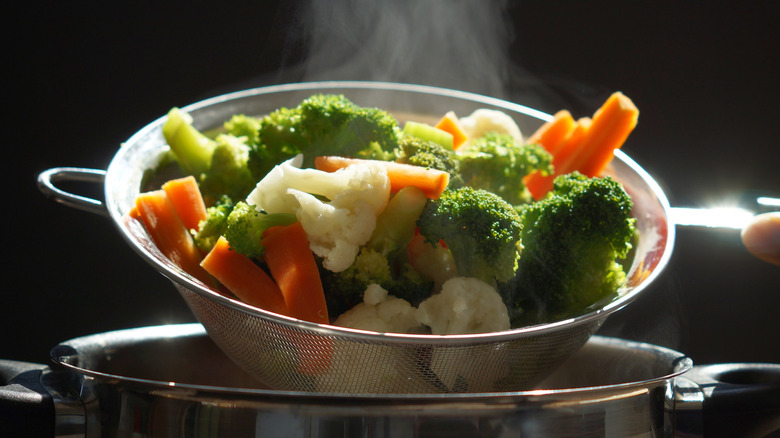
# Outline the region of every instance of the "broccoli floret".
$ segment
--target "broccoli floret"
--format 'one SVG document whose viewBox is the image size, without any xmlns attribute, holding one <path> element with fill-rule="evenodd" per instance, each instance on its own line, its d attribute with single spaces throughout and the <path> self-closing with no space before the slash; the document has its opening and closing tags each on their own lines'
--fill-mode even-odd
<svg viewBox="0 0 780 438">
<path fill-rule="evenodd" d="M 247 143 L 248 139 L 258 137 L 253 132 L 256 125 L 251 118 L 243 116 L 235 116 L 224 125 L 229 133 L 217 135 L 216 139 L 210 138 L 193 126 L 191 116 L 174 107 L 168 114 L 168 119 L 162 128 L 164 136 L 171 150 L 185 173 L 195 176 L 199 183 L 201 191 L 207 203 L 212 205 L 223 193 L 234 199 L 243 199 L 254 186 L 255 180 L 248 167 L 249 147 Z"/>
<path fill-rule="evenodd" d="M 450 174 L 449 187 L 457 188 L 463 185 L 460 175 L 459 168 L 459 161 L 455 159 L 453 151 L 437 143 L 421 139 L 413 136 L 406 135 L 402 137 L 398 146 L 398 157 L 396 161 L 403 163 L 445 171 Z"/>
<path fill-rule="evenodd" d="M 316 94 L 304 100 L 296 108 L 281 108 L 264 117 L 259 130 L 258 144 L 251 149 L 250 162 L 254 177 L 259 180 L 275 165 L 301 153 L 304 155 L 303 167 L 312 167 L 314 158 L 319 155 L 336 155 L 387 160 L 394 158 L 393 153 L 398 142 L 400 131 L 396 119 L 387 111 L 376 108 L 360 107 L 342 95 L 324 94 Z"/>
<path fill-rule="evenodd" d="M 245 142 L 247 137 L 237 137 L 226 134 L 221 134 L 216 139 L 216 145 L 213 151 L 208 170 L 200 175 L 199 179 L 201 191 L 207 203 L 211 203 L 224 193 L 233 199 L 244 199 L 254 187 L 256 182 L 248 167 L 248 159 L 249 147 Z"/>
<path fill-rule="evenodd" d="M 251 258 L 260 258 L 263 254 L 264 248 L 261 242 L 263 233 L 268 228 L 278 225 L 288 225 L 297 221 L 295 214 L 281 213 L 270 213 L 260 212 L 245 202 L 239 201 L 235 205 L 226 220 L 224 235 L 230 244 L 231 248 L 244 255 Z"/>
<path fill-rule="evenodd" d="M 239 114 L 231 117 L 231 119 L 223 124 L 227 134 L 237 137 L 244 137 L 246 145 L 256 145 L 259 140 L 259 133 L 261 126 L 261 119 L 256 117 L 246 116 L 248 115 Z"/>
<path fill-rule="evenodd" d="M 311 160 L 317 155 L 334 155 L 357 156 L 362 151 L 370 147 L 373 142 L 383 151 L 392 152 L 398 143 L 400 129 L 395 118 L 387 111 L 377 108 L 358 106 L 342 95 L 318 94 L 303 101 L 300 106 L 302 118 L 301 125 L 302 133 L 308 140 L 308 150 L 303 154 Z"/>
<path fill-rule="evenodd" d="M 536 170 L 540 170 L 547 173 L 552 172 L 552 155 L 541 146 L 536 144 L 520 144 L 509 134 L 489 132 L 475 140 L 470 144 L 459 149 L 456 155 L 460 162 L 460 174 L 465 184 L 472 187 L 488 190 L 500 196 L 512 205 L 518 205 L 530 202 L 532 198 L 523 181 L 525 176 Z"/>
<path fill-rule="evenodd" d="M 336 273 L 324 268 L 320 269 L 320 273 L 326 295 L 326 300 L 329 312 L 335 315 L 339 315 L 363 301 L 363 293 L 370 284 L 378 284 L 392 295 L 405 300 L 416 306 L 426 298 L 430 296 L 433 282 L 417 273 L 403 258 L 397 258 L 389 257 L 374 249 L 364 247 L 356 257 L 354 263 L 346 270 Z"/>
<path fill-rule="evenodd" d="M 616 292 L 625 280 L 625 273 L 618 261 L 628 255 L 635 230 L 635 220 L 631 217 L 632 201 L 621 185 L 611 177 L 589 178 L 576 172 L 556 177 L 552 191 L 542 200 L 525 206 L 521 209 L 523 253 L 520 261 L 513 304 L 524 309 L 521 314 L 526 323 L 581 314 L 589 306 Z"/>
<path fill-rule="evenodd" d="M 420 233 L 432 244 L 443 241 L 452 254 L 459 276 L 474 277 L 492 285 L 509 280 L 515 276 L 522 247 L 520 239 L 521 227 L 520 218 L 516 209 L 500 197 L 486 190 L 464 187 L 445 190 L 439 199 L 429 201 L 417 222 Z"/>
<path fill-rule="evenodd" d="M 199 222 L 198 230 L 192 234 L 196 245 L 202 252 L 207 253 L 212 249 L 218 239 L 225 231 L 227 227 L 227 219 L 233 208 L 234 204 L 230 197 L 224 195 L 217 200 L 215 204 L 207 208 L 207 218 Z"/>
<path fill-rule="evenodd" d="M 305 148 L 307 142 L 301 133 L 301 111 L 299 107 L 293 108 L 282 107 L 272 112 L 261 119 L 256 142 L 250 143 L 249 166 L 253 176 L 259 181 L 276 165 L 297 155 Z"/>
</svg>

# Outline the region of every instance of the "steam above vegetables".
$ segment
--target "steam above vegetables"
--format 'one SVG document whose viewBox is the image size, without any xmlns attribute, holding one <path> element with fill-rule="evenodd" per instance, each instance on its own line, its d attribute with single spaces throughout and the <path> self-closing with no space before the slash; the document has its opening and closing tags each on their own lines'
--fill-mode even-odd
<svg viewBox="0 0 780 438">
<path fill-rule="evenodd" d="M 432 333 L 438 335 L 493 332 L 575 316 L 618 291 L 626 278 L 621 262 L 628 256 L 635 231 L 631 199 L 619 182 L 600 174 L 636 125 L 638 110 L 625 95 L 615 92 L 591 118 L 574 119 L 565 109 L 525 139 L 509 114 L 484 108 L 462 118 L 445 108 L 438 124 L 411 119 L 402 126 L 388 110 L 358 106 L 340 94 L 315 94 L 293 108 L 280 108 L 264 116 L 234 115 L 215 136 L 196 130 L 189 115 L 174 107 L 162 131 L 184 176 L 170 181 L 161 189 L 142 193 L 130 215 L 141 221 L 162 253 L 205 286 L 259 308 L 303 320 L 380 332 Z"/>
</svg>

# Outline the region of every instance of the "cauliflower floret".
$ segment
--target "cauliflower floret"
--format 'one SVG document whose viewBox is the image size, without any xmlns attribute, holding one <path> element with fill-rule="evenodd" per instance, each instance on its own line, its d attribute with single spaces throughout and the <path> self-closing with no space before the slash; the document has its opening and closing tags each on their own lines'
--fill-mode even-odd
<svg viewBox="0 0 780 438">
<path fill-rule="evenodd" d="M 256 210 L 271 213 L 294 213 L 307 233 L 312 251 L 323 259 L 323 266 L 334 272 L 343 271 L 351 265 L 361 246 L 368 241 L 376 225 L 376 218 L 389 201 L 390 185 L 386 171 L 382 166 L 366 164 L 348 166 L 335 172 L 326 172 L 314 169 L 299 169 L 303 157 L 299 155 L 274 167 L 247 197 L 247 203 L 254 206 Z"/>
<path fill-rule="evenodd" d="M 420 304 L 417 313 L 418 321 L 430 327 L 433 334 L 441 335 L 454 334 L 483 333 L 506 330 L 510 328 L 510 322 L 506 306 L 498 293 L 492 286 L 478 279 L 469 277 L 454 277 L 443 284 L 441 292 L 428 298 Z"/>
<path fill-rule="evenodd" d="M 353 263 L 361 245 L 367 242 L 375 229 L 377 217 L 375 212 L 365 201 L 357 200 L 345 208 L 339 208 L 336 201 L 330 203 L 322 202 L 316 196 L 293 189 L 287 191 L 297 199 L 300 207 L 295 214 L 301 223 L 309 239 L 310 247 L 314 253 L 323 258 L 323 267 L 334 272 L 340 272 L 348 268 Z"/>
<path fill-rule="evenodd" d="M 338 317 L 334 324 L 338 326 L 381 332 L 407 333 L 416 330 L 420 325 L 416 317 L 416 310 L 408 301 L 389 295 L 387 290 L 376 284 L 371 284 L 365 289 L 363 302 L 348 310 Z"/>
<path fill-rule="evenodd" d="M 327 172 L 315 169 L 300 169 L 304 155 L 299 155 L 276 166 L 261 180 L 247 197 L 247 203 L 255 206 L 257 211 L 295 213 L 299 206 L 287 189 L 294 189 L 310 194 L 322 196 L 333 201 L 337 200 L 341 206 L 346 206 L 357 199 L 367 202 L 376 213 L 383 210 L 389 198 L 390 184 L 384 167 L 367 163 L 359 165 L 351 165 L 334 172 Z"/>
<path fill-rule="evenodd" d="M 461 126 L 468 136 L 468 143 L 480 137 L 489 132 L 496 132 L 508 134 L 515 138 L 518 144 L 522 144 L 523 140 L 522 134 L 514 119 L 507 114 L 499 110 L 483 109 L 477 109 L 470 115 L 459 119 Z"/>
</svg>

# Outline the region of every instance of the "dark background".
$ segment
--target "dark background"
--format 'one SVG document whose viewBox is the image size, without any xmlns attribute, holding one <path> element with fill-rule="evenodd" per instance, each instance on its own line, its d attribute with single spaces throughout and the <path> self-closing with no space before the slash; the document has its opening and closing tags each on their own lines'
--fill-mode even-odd
<svg viewBox="0 0 780 438">
<path fill-rule="evenodd" d="M 780 8 L 776 2 L 619 2 L 559 2 L 521 1 L 504 4 L 497 15 L 475 16 L 472 7 L 496 8 L 491 2 L 447 2 L 449 14 L 470 16 L 473 20 L 456 24 L 436 6 L 414 11 L 415 23 L 401 38 L 382 38 L 387 48 L 401 49 L 401 57 L 383 65 L 381 49 L 360 56 L 377 59 L 374 69 L 345 70 L 351 61 L 332 55 L 332 65 L 312 65 L 329 41 L 343 53 L 360 52 L 359 39 L 342 37 L 353 11 L 337 9 L 352 2 L 338 1 L 311 18 L 304 3 L 272 2 L 221 3 L 143 2 L 89 5 L 66 2 L 14 6 L 9 13 L 5 91 L 7 98 L 3 178 L 7 243 L 0 320 L 0 358 L 46 362 L 49 348 L 68 338 L 116 329 L 194 320 L 173 287 L 125 245 L 107 218 L 68 208 L 43 197 L 36 187 L 36 174 L 50 167 L 71 166 L 105 169 L 119 145 L 136 131 L 170 110 L 219 93 L 260 85 L 315 79 L 380 79 L 461 88 L 530 104 L 548 112 L 567 107 L 577 116 L 589 115 L 611 91 L 621 90 L 635 101 L 641 112 L 639 125 L 624 150 L 660 180 L 674 206 L 704 206 L 746 198 L 745 194 L 777 195 L 780 190 L 777 76 Z M 780 362 L 780 269 L 751 257 L 740 244 L 738 231 L 679 228 L 673 259 L 661 278 L 634 303 L 611 317 L 601 333 L 665 345 L 688 353 L 697 362 Z M 506 59 L 490 64 L 479 57 L 502 52 Z M 368 13 L 359 32 L 370 30 L 377 16 Z M 406 53 L 415 57 L 404 69 L 393 70 Z M 497 44 L 480 50 L 484 35 L 497 37 Z M 428 33 L 425 21 L 435 22 L 442 33 Z M 477 41 L 477 49 L 461 50 L 465 41 Z M 91 196 L 100 197 L 99 189 L 78 187 Z M 451 39 L 462 46 L 444 48 Z M 445 55 L 450 64 L 433 55 Z M 451 68 L 455 60 L 463 69 Z"/>
</svg>

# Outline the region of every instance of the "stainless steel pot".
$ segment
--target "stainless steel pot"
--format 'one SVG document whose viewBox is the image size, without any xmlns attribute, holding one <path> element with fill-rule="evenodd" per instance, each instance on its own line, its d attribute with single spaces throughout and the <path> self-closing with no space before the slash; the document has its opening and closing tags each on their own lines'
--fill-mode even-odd
<svg viewBox="0 0 780 438">
<path fill-rule="evenodd" d="M 265 388 L 224 355 L 198 323 L 140 328 L 104 333 L 66 341 L 51 350 L 52 366 L 0 360 L 0 419 L 1 431 L 28 436 L 143 437 L 234 437 L 238 436 L 309 437 L 507 437 L 512 436 L 613 437 L 758 437 L 780 429 L 780 365 L 758 364 L 734 364 L 695 366 L 687 356 L 665 348 L 596 335 L 534 389 L 515 392 L 465 394 L 357 394 L 281 391 Z"/>
<path fill-rule="evenodd" d="M 212 291 L 177 267 L 157 250 L 140 224 L 127 215 L 140 191 L 149 184 L 149 173 L 159 165 L 168 149 L 160 129 L 166 118 L 161 118 L 139 131 L 120 148 L 105 173 L 99 170 L 66 168 L 51 169 L 40 176 L 41 190 L 59 201 L 81 209 L 109 215 L 126 241 L 148 262 L 172 281 L 193 312 L 220 348 L 250 374 L 275 389 L 324 392 L 405 393 L 489 392 L 525 389 L 534 384 L 581 347 L 611 313 L 628 304 L 658 276 L 671 256 L 675 228 L 670 224 L 668 201 L 659 186 L 638 164 L 619 151 L 606 172 L 621 181 L 633 198 L 640 238 L 629 267 L 627 284 L 613 296 L 590 307 L 584 314 L 563 320 L 497 333 L 451 336 L 380 334 L 298 321 L 251 307 Z M 499 109 L 511 115 L 524 133 L 532 132 L 551 116 L 521 105 L 474 94 L 432 87 L 387 83 L 361 82 L 322 82 L 265 87 L 220 96 L 182 108 L 193 116 L 195 127 L 205 130 L 217 127 L 234 114 L 262 115 L 283 106 L 294 106 L 315 92 L 341 93 L 360 105 L 388 109 L 401 121 L 411 118 L 433 122 L 448 110 L 464 116 L 479 108 Z M 53 184 L 59 179 L 104 180 L 106 203 L 61 191 Z M 312 375 L 300 372 L 300 362 L 318 363 L 325 354 L 332 358 L 331 365 Z"/>
</svg>

